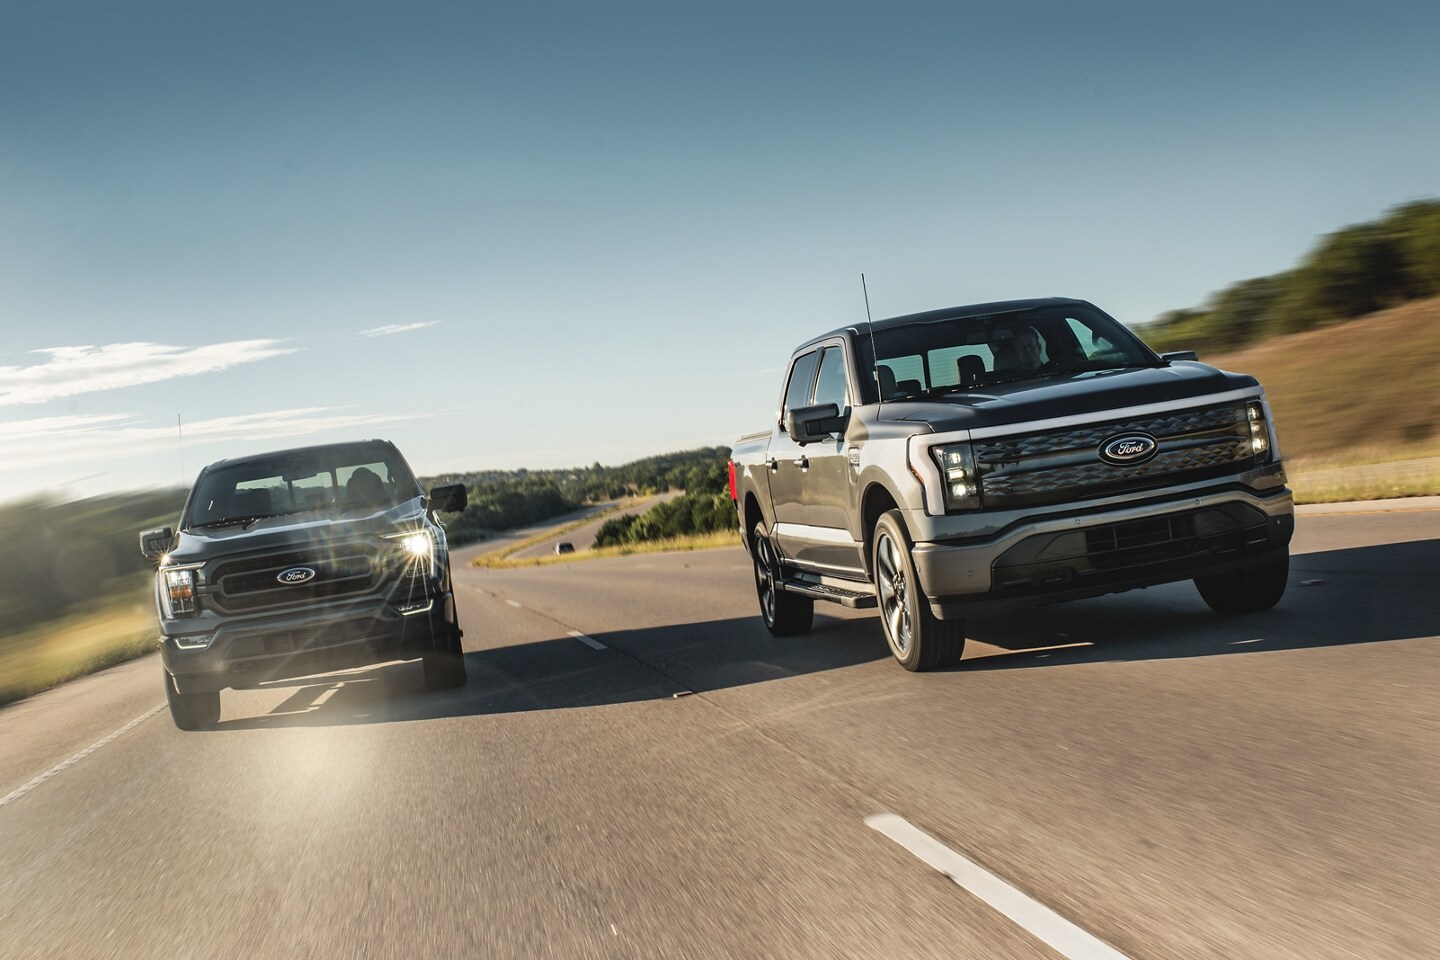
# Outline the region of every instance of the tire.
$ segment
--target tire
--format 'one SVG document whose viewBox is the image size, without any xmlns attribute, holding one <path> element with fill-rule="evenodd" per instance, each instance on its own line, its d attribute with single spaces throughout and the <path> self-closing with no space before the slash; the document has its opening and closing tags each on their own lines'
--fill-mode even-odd
<svg viewBox="0 0 1440 960">
<path fill-rule="evenodd" d="M 422 658 L 425 685 L 428 690 L 452 689 L 464 686 L 469 678 L 464 659 L 460 628 L 457 622 L 451 625 L 447 637 L 436 642 L 436 649 L 426 653 Z"/>
<path fill-rule="evenodd" d="M 167 701 L 173 722 L 178 729 L 186 731 L 198 731 L 213 728 L 218 721 L 220 714 L 220 692 L 212 692 L 183 694 L 178 691 L 175 677 L 165 670 L 164 679 Z"/>
<path fill-rule="evenodd" d="M 1197 578 L 1193 581 L 1201 597 L 1216 614 L 1229 615 L 1257 612 L 1269 609 L 1277 604 L 1285 592 L 1288 579 L 1288 549 L 1280 551 L 1262 565 L 1230 573 Z"/>
<path fill-rule="evenodd" d="M 899 510 L 889 510 L 877 520 L 872 539 L 872 566 L 884 635 L 894 658 L 905 669 L 914 672 L 926 671 L 958 662 L 962 658 L 965 642 L 965 620 L 935 618 L 919 585 L 908 539 Z"/>
<path fill-rule="evenodd" d="M 778 559 L 763 523 L 757 523 L 752 533 L 752 561 L 758 598 L 762 618 L 772 636 L 783 637 L 805 634 L 810 630 L 813 622 L 814 598 L 786 592 L 776 585 L 781 573 Z"/>
</svg>

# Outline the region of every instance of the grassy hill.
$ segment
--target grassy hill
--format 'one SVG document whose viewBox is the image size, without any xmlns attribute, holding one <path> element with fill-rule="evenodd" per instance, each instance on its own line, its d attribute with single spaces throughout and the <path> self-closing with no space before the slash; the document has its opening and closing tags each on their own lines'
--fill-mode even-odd
<svg viewBox="0 0 1440 960">
<path fill-rule="evenodd" d="M 1366 449 L 1382 459 L 1402 459 L 1437 440 L 1436 427 L 1440 422 L 1440 298 L 1433 298 L 1382 311 L 1349 323 L 1275 338 L 1245 349 L 1200 359 L 1218 366 L 1255 375 L 1265 386 L 1274 410 L 1281 446 L 1287 457 L 1335 456 Z"/>
<path fill-rule="evenodd" d="M 1254 375 L 1264 384 L 1273 407 L 1280 443 L 1298 499 L 1306 502 L 1440 493 L 1440 297 L 1388 309 L 1344 324 L 1274 338 L 1243 350 L 1200 357 L 1217 366 Z M 1373 464 L 1392 464 L 1389 469 L 1375 470 Z"/>
</svg>

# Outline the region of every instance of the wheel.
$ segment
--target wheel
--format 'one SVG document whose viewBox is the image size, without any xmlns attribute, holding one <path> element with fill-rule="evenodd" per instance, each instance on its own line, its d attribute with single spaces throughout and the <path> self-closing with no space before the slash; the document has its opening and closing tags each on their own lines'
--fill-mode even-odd
<svg viewBox="0 0 1440 960">
<path fill-rule="evenodd" d="M 1262 565 L 1230 573 L 1197 578 L 1193 581 L 1202 598 L 1213 611 L 1223 615 L 1249 613 L 1269 609 L 1279 602 L 1286 589 L 1288 577 L 1288 550 L 1281 550 Z"/>
<path fill-rule="evenodd" d="M 763 619 L 769 632 L 776 637 L 794 636 L 808 632 L 813 624 L 814 599 L 783 591 L 776 584 L 781 575 L 778 560 L 763 523 L 756 524 L 752 534 L 752 556 L 757 595 Z"/>
<path fill-rule="evenodd" d="M 447 636 L 435 644 L 435 648 L 422 656 L 425 687 L 430 690 L 449 689 L 464 686 L 468 679 L 461 640 L 461 632 L 458 621 L 450 626 Z"/>
<path fill-rule="evenodd" d="M 178 729 L 186 731 L 195 731 L 209 729 L 218 722 L 220 714 L 220 692 L 211 692 L 184 694 L 180 693 L 173 675 L 165 670 L 164 679 L 167 701 L 173 722 Z"/>
<path fill-rule="evenodd" d="M 900 665 L 909 671 L 924 671 L 958 662 L 962 657 L 965 641 L 965 621 L 952 619 L 939 620 L 933 614 L 920 588 L 903 523 L 897 509 L 882 514 L 874 529 L 872 562 L 883 630 L 893 656 Z"/>
</svg>

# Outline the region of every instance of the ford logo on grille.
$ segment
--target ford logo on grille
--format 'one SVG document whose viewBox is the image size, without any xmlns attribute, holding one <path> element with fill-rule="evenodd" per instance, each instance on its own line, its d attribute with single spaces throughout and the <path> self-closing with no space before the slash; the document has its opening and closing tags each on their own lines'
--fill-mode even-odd
<svg viewBox="0 0 1440 960">
<path fill-rule="evenodd" d="M 1099 457 L 1106 462 L 1117 465 L 1132 465 L 1147 461 L 1158 453 L 1158 443 L 1154 437 L 1143 433 L 1132 433 L 1116 436 L 1106 441 L 1101 445 Z"/>
<path fill-rule="evenodd" d="M 316 575 L 316 570 L 306 567 L 295 567 L 280 572 L 275 579 L 282 584 L 289 585 L 301 584 L 312 580 Z"/>
</svg>

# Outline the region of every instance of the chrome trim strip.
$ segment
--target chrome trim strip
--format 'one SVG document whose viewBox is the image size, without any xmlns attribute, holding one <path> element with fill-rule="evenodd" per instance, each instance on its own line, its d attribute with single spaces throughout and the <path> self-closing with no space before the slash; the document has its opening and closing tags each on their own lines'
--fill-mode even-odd
<svg viewBox="0 0 1440 960">
<path fill-rule="evenodd" d="M 790 537 L 811 542 L 836 543 L 850 545 L 858 545 L 848 531 L 842 528 L 819 527 L 801 524 L 777 523 L 772 532 L 776 538 Z"/>
</svg>

